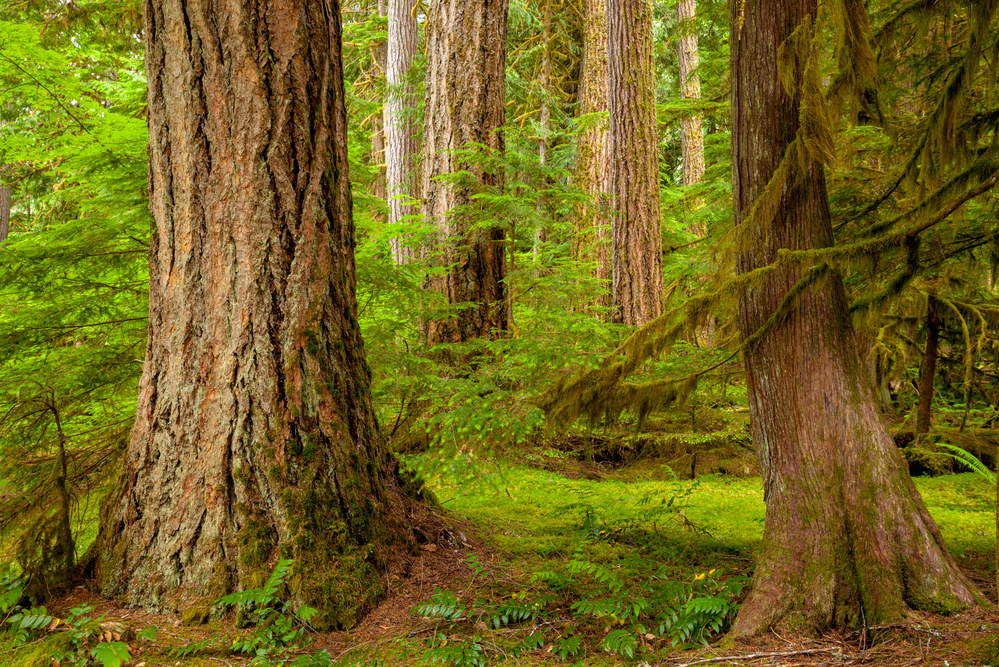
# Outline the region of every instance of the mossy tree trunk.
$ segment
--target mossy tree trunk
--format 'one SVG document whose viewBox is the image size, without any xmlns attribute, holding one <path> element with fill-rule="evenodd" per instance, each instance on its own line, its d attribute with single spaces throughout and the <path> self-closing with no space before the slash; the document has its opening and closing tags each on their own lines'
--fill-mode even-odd
<svg viewBox="0 0 999 667">
<path fill-rule="evenodd" d="M 443 295 L 449 305 L 462 307 L 455 315 L 427 323 L 427 340 L 432 344 L 466 341 L 475 337 L 494 337 L 496 332 L 506 330 L 508 323 L 504 289 L 506 239 L 503 228 L 478 219 L 481 206 L 472 197 L 477 191 L 504 186 L 502 167 L 491 168 L 455 153 L 478 143 L 499 154 L 505 148 L 501 130 L 505 115 L 505 71 L 508 0 L 431 0 L 425 25 L 428 64 L 424 121 L 422 175 L 422 214 L 437 227 L 436 240 L 431 251 L 447 272 L 430 280 L 430 287 Z M 440 178 L 464 170 L 471 172 L 472 179 Z"/>
<path fill-rule="evenodd" d="M 297 598 L 319 609 L 318 627 L 348 627 L 384 594 L 383 559 L 388 544 L 404 534 L 390 496 L 395 483 L 378 433 L 370 397 L 370 378 L 356 317 L 354 246 L 347 150 L 339 4 L 314 0 L 147 0 L 144 9 L 148 98 L 150 207 L 155 221 L 150 240 L 150 325 L 135 423 L 118 486 L 102 507 L 98 564 L 101 592 L 133 604 L 176 610 L 196 600 L 262 584 L 277 556 L 297 559 L 288 581 Z"/>
<path fill-rule="evenodd" d="M 612 278 L 610 232 L 611 225 L 608 204 L 610 157 L 608 146 L 608 126 L 606 121 L 601 120 L 587 125 L 577 136 L 577 162 L 575 177 L 577 186 L 592 197 L 592 201 L 579 207 L 573 244 L 573 255 L 576 260 L 594 262 L 593 277 L 607 285 L 592 304 L 603 314 L 612 304 L 610 287 Z M 581 114 L 606 114 L 609 108 L 608 89 L 608 59 L 607 4 L 605 0 L 586 0 L 583 30 L 584 51 L 582 60 L 578 98 Z"/>
<path fill-rule="evenodd" d="M 632 325 L 643 325 L 663 313 L 664 294 L 662 264 L 661 209 L 659 182 L 659 147 L 656 108 L 652 8 L 651 0 L 617 0 L 608 3 L 609 127 L 610 185 L 615 213 L 612 225 L 613 320 Z"/>
<path fill-rule="evenodd" d="M 916 431 L 917 435 L 928 433 L 930 427 L 932 415 L 932 401 L 938 354 L 939 335 L 940 325 L 937 310 L 937 300 L 931 295 L 927 296 L 927 310 L 925 323 L 926 335 L 926 340 L 922 362 L 920 369 Z"/>
<path fill-rule="evenodd" d="M 744 354 L 752 433 L 762 471 L 767 510 L 764 535 L 751 590 L 734 625 L 735 635 L 752 635 L 775 627 L 814 632 L 827 627 L 872 625 L 902 618 L 908 607 L 946 611 L 977 603 L 982 598 L 959 571 L 914 486 L 879 413 L 871 382 L 858 355 L 842 280 L 829 271 L 798 295 L 777 327 Z M 782 0 L 773 3 L 730 3 L 734 209 L 737 223 L 744 224 L 799 130 L 800 93 L 787 94 L 778 77 L 778 48 L 805 19 L 815 19 L 817 0 Z M 812 158 L 788 183 L 776 185 L 779 201 L 746 232 L 736 267 L 743 274 L 775 261 L 780 248 L 805 250 L 833 244 L 823 165 Z M 746 288 L 740 298 L 740 324 L 745 337 L 760 329 L 802 277 L 803 269 L 781 268 Z"/>
</svg>

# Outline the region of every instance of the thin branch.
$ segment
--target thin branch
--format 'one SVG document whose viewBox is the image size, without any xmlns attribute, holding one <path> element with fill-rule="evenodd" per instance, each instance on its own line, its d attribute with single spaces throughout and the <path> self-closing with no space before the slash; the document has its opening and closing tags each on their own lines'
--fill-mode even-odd
<svg viewBox="0 0 999 667">
<path fill-rule="evenodd" d="M 781 657 L 821 653 L 829 653 L 840 649 L 836 648 L 804 649 L 804 650 L 780 652 L 766 652 L 750 654 L 726 656 L 721 656 L 697 660 L 687 663 L 677 665 L 677 667 L 690 667 L 694 665 L 725 661 L 752 660 L 764 658 Z"/>
</svg>

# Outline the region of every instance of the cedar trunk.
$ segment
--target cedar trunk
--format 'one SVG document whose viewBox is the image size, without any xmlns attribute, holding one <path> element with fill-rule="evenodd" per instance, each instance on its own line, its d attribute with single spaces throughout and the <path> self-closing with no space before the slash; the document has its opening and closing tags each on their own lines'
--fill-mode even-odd
<svg viewBox="0 0 999 667">
<path fill-rule="evenodd" d="M 488 168 L 455 152 L 477 143 L 498 154 L 504 149 L 503 135 L 506 46 L 508 0 L 432 0 L 426 22 L 428 69 L 423 144 L 422 183 L 423 215 L 436 227 L 435 258 L 447 271 L 430 279 L 430 287 L 443 295 L 449 305 L 462 307 L 454 316 L 427 322 L 427 338 L 431 344 L 465 341 L 477 337 L 490 337 L 507 328 L 507 312 L 502 281 L 505 274 L 505 236 L 502 228 L 478 219 L 479 205 L 471 197 L 484 189 L 502 189 L 504 178 L 502 167 Z M 463 170 L 471 172 L 472 179 L 439 178 Z"/>
<path fill-rule="evenodd" d="M 577 163 L 575 178 L 578 188 L 591 196 L 591 201 L 580 206 L 576 217 L 576 230 L 573 243 L 573 255 L 576 260 L 594 263 L 593 275 L 604 287 L 593 305 L 603 314 L 611 307 L 611 282 L 612 278 L 610 233 L 611 225 L 608 206 L 610 155 L 608 148 L 608 122 L 602 118 L 598 121 L 590 123 L 577 137 Z M 608 90 L 607 0 L 586 0 L 586 11 L 584 17 L 584 47 L 579 95 L 580 114 L 607 114 L 609 109 Z"/>
<path fill-rule="evenodd" d="M 780 325 L 744 353 L 753 438 L 762 471 L 767 510 L 764 537 L 751 589 L 734 626 L 735 635 L 752 635 L 778 626 L 795 630 L 818 630 L 832 626 L 868 626 L 902 618 L 909 607 L 947 612 L 982 600 L 958 569 L 908 475 L 906 466 L 881 418 L 870 379 L 858 355 L 842 280 L 829 272 L 796 298 Z M 731 45 L 734 209 L 737 223 L 744 223 L 799 128 L 799 94 L 788 95 L 777 77 L 778 47 L 808 15 L 815 19 L 817 0 L 783 0 L 767 3 L 731 3 Z M 802 250 L 830 246 L 833 240 L 822 164 L 811 160 L 798 180 L 780 186 L 781 197 L 773 216 L 757 220 L 748 232 L 736 266 L 742 274 L 775 261 L 780 248 Z M 760 329 L 802 275 L 801 269 L 781 268 L 746 288 L 740 298 L 740 323 L 744 337 Z"/>
<path fill-rule="evenodd" d="M 643 325 L 663 313 L 663 284 L 658 142 L 654 73 L 651 0 L 609 0 L 608 8 L 609 117 L 610 191 L 614 197 L 613 205 L 616 210 L 612 225 L 612 289 L 615 320 L 629 325 Z"/>
<path fill-rule="evenodd" d="M 414 118 L 416 113 L 413 87 L 408 78 L 412 60 L 417 53 L 418 35 L 417 21 L 411 12 L 411 3 L 404 0 L 388 0 L 388 37 L 386 70 L 387 88 L 384 109 L 386 175 L 389 213 L 388 218 L 389 225 L 398 225 L 404 223 L 404 218 L 418 213 L 417 206 L 405 202 L 415 197 L 413 173 L 418 144 L 414 128 Z M 396 264 L 408 263 L 416 257 L 418 250 L 399 237 L 392 237 L 391 244 Z"/>
<path fill-rule="evenodd" d="M 354 243 L 348 175 L 339 4 L 309 0 L 147 0 L 144 9 L 148 98 L 150 207 L 155 222 L 150 241 L 150 326 L 135 423 L 118 486 L 102 507 L 98 567 L 102 592 L 133 604 L 175 610 L 240 589 L 261 586 L 278 556 L 297 559 L 287 581 L 297 598 L 319 609 L 318 627 L 348 627 L 384 594 L 385 547 L 401 533 L 389 495 L 395 484 L 377 429 L 369 391 L 370 378 L 356 317 Z"/>
<path fill-rule="evenodd" d="M 936 305 L 936 299 L 932 296 L 928 296 L 926 320 L 926 342 L 920 370 L 916 433 L 921 434 L 928 433 L 931 424 L 934 383 L 938 354 L 939 333 L 940 325 Z"/>
</svg>

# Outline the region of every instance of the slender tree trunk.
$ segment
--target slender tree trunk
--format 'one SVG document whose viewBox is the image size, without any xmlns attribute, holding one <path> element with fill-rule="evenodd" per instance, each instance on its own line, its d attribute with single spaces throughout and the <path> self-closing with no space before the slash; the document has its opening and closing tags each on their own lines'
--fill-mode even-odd
<svg viewBox="0 0 999 667">
<path fill-rule="evenodd" d="M 145 35 L 148 96 L 150 208 L 155 222 L 150 241 L 150 326 L 134 427 L 118 485 L 102 507 L 98 567 L 101 592 L 135 604 L 175 610 L 237 589 L 261 586 L 278 556 L 296 559 L 287 583 L 297 598 L 320 610 L 313 622 L 321 628 L 350 626 L 385 593 L 386 546 L 405 535 L 388 457 L 377 430 L 356 312 L 354 246 L 348 166 L 339 4 L 313 0 L 145 0 Z"/>
<path fill-rule="evenodd" d="M 426 22 L 428 64 L 422 173 L 423 214 L 437 228 L 436 251 L 440 264 L 449 267 L 444 275 L 432 278 L 429 286 L 444 295 L 449 305 L 467 304 L 454 316 L 429 322 L 426 330 L 430 344 L 464 341 L 476 337 L 490 337 L 507 328 L 507 310 L 504 299 L 505 239 L 502 227 L 475 225 L 478 205 L 471 196 L 483 188 L 501 188 L 505 179 L 501 170 L 489 170 L 454 153 L 474 142 L 500 153 L 503 149 L 505 62 L 508 0 L 432 0 Z M 466 169 L 473 172 L 476 184 L 437 177 Z"/>
<path fill-rule="evenodd" d="M 10 220 L 12 201 L 12 188 L 8 184 L 0 183 L 0 248 L 4 243 L 9 235 L 10 227 Z"/>
<path fill-rule="evenodd" d="M 606 121 L 590 125 L 577 136 L 577 163 L 575 178 L 578 187 L 592 196 L 592 202 L 580 207 L 577 214 L 573 253 L 577 260 L 594 262 L 594 277 L 606 286 L 593 305 L 601 312 L 611 307 L 611 281 L 612 277 L 610 236 L 611 222 L 608 210 L 610 155 L 608 148 L 608 127 Z M 607 113 L 609 108 L 608 89 L 608 63 L 607 0 L 586 0 L 584 20 L 584 48 L 579 96 L 580 114 Z"/>
<path fill-rule="evenodd" d="M 678 41 L 678 55 L 681 98 L 687 100 L 700 100 L 698 39 L 695 22 L 696 8 L 696 0 L 678 0 L 677 7 L 678 29 L 680 35 Z M 700 113 L 693 113 L 684 116 L 681 120 L 682 180 L 684 186 L 690 186 L 699 182 L 703 176 L 705 171 L 702 119 Z M 707 230 L 703 224 L 694 224 L 687 229 L 699 237 L 706 236 Z M 702 200 L 689 201 L 688 210 L 693 213 L 704 204 Z"/>
<path fill-rule="evenodd" d="M 763 542 L 750 592 L 734 625 L 735 635 L 752 635 L 775 627 L 809 631 L 828 627 L 872 625 L 904 617 L 908 606 L 941 611 L 954 610 L 983 600 L 955 565 L 914 486 L 878 410 L 870 378 L 859 357 L 848 313 L 848 301 L 839 275 L 829 270 L 803 290 L 786 310 L 780 304 L 804 275 L 801 269 L 783 267 L 746 287 L 740 298 L 740 324 L 745 337 L 759 330 L 779 307 L 783 316 L 775 328 L 744 353 L 752 433 L 762 472 L 767 512 Z M 786 94 L 777 75 L 778 48 L 803 21 L 816 19 L 817 0 L 780 0 L 768 3 L 730 3 L 734 209 L 736 222 L 743 225 L 799 130 L 800 93 Z M 771 215 L 754 221 L 736 263 L 740 275 L 775 261 L 780 248 L 804 250 L 832 245 L 833 239 L 822 163 L 809 158 L 805 172 L 791 176 L 790 183 L 776 185 L 779 198 Z M 810 45 L 807 34 L 798 41 Z"/>
<path fill-rule="evenodd" d="M 389 0 L 387 63 L 386 67 L 387 91 L 384 107 L 384 120 L 386 141 L 385 152 L 389 214 L 388 225 L 400 225 L 404 218 L 418 213 L 418 207 L 404 201 L 416 198 L 414 172 L 414 161 L 418 148 L 414 124 L 416 102 L 412 85 L 408 79 L 412 60 L 417 53 L 418 39 L 418 26 L 412 11 L 413 3 L 409 0 Z M 417 249 L 406 244 L 400 236 L 391 239 L 393 255 L 397 264 L 409 263 L 417 256 Z"/>
<path fill-rule="evenodd" d="M 663 313 L 663 296 L 662 253 L 658 147 L 652 33 L 652 5 L 650 0 L 608 0 L 609 97 L 610 131 L 609 135 L 610 171 L 610 189 L 616 211 L 612 224 L 614 320 L 631 325 L 643 325 Z"/>
<path fill-rule="evenodd" d="M 543 45 L 542 60 L 539 76 L 539 86 L 541 98 L 538 123 L 539 129 L 539 162 L 542 172 L 546 171 L 548 160 L 551 110 L 549 101 L 551 96 L 549 88 L 552 74 L 552 56 L 551 51 L 553 0 L 545 0 L 544 7 L 543 30 Z M 537 209 L 539 223 L 535 230 L 533 248 L 533 257 L 536 270 L 540 268 L 541 254 L 541 247 L 547 240 L 547 229 L 545 225 L 547 204 L 545 196 L 540 196 L 537 203 Z"/>
<path fill-rule="evenodd" d="M 928 296 L 926 320 L 926 343 L 920 372 L 919 385 L 919 397 L 917 409 L 917 422 L 915 432 L 920 435 L 929 432 L 932 414 L 932 401 L 938 354 L 939 331 L 940 325 L 936 305 L 936 299 L 931 295 Z"/>
<path fill-rule="evenodd" d="M 379 199 L 386 199 L 387 193 L 386 175 L 384 166 L 386 159 L 385 130 L 382 117 L 374 114 L 371 118 L 371 160 L 376 167 L 377 173 L 372 183 L 371 190 L 373 196 Z M 381 42 L 374 47 L 373 59 L 379 75 L 386 71 L 387 51 L 387 43 Z M 377 8 L 378 16 L 382 18 L 386 17 L 386 0 L 378 0 Z"/>
</svg>

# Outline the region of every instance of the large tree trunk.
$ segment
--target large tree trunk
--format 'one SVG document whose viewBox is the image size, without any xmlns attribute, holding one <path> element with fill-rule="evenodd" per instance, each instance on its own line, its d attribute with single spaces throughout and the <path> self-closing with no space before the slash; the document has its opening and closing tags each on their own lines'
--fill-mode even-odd
<svg viewBox="0 0 999 667">
<path fill-rule="evenodd" d="M 318 628 L 350 626 L 385 593 L 385 547 L 403 533 L 390 498 L 394 485 L 371 405 L 368 372 L 356 317 L 354 245 L 347 153 L 339 4 L 313 0 L 145 0 L 145 34 L 148 95 L 150 209 L 155 220 L 150 242 L 150 326 L 136 417 L 119 484 L 102 509 L 98 562 L 101 591 L 130 603 L 170 609 L 237 589 L 262 585 L 277 556 L 297 559 L 288 581 L 297 598 L 319 609 Z"/>
<path fill-rule="evenodd" d="M 751 589 L 734 626 L 735 635 L 752 635 L 776 626 L 799 630 L 819 630 L 826 627 L 873 625 L 903 617 L 908 606 L 948 612 L 982 599 L 958 570 L 908 475 L 906 467 L 880 416 L 870 379 L 858 355 L 842 280 L 831 271 L 799 294 L 775 328 L 744 353 L 753 438 L 762 471 L 767 510 L 764 537 Z M 777 74 L 778 48 L 805 19 L 815 20 L 817 0 L 783 0 L 767 3 L 730 3 L 734 206 L 736 222 L 743 225 L 799 129 L 799 92 L 785 93 Z M 788 183 L 777 184 L 779 199 L 771 215 L 755 220 L 737 259 L 741 275 L 775 261 L 780 248 L 802 250 L 830 246 L 833 240 L 822 164 L 811 158 L 804 173 L 791 175 Z M 740 324 L 745 337 L 760 329 L 804 274 L 798 269 L 778 269 L 747 287 L 740 298 Z"/>
<path fill-rule="evenodd" d="M 445 273 L 430 280 L 431 288 L 441 293 L 450 305 L 467 304 L 454 316 L 429 322 L 426 330 L 430 344 L 465 341 L 475 337 L 489 337 L 508 326 L 503 291 L 505 241 L 503 228 L 476 226 L 474 193 L 484 187 L 502 187 L 505 178 L 501 170 L 489 170 L 454 153 L 474 142 L 499 152 L 505 148 L 501 131 L 505 109 L 505 64 L 508 0 L 432 0 L 426 22 L 428 64 L 422 173 L 423 214 L 437 229 L 436 251 L 440 265 L 449 267 Z M 462 170 L 473 172 L 477 185 L 438 177 Z"/>
<path fill-rule="evenodd" d="M 611 306 L 611 253 L 610 234 L 611 222 L 608 213 L 610 154 L 608 150 L 608 129 L 606 121 L 588 125 L 577 137 L 577 163 L 575 178 L 577 186 L 592 197 L 591 202 L 578 208 L 572 256 L 577 260 L 594 262 L 594 277 L 607 285 L 593 305 L 603 312 Z M 579 95 L 580 114 L 607 113 L 609 108 L 608 91 L 608 63 L 607 0 L 586 0 L 586 10 L 584 16 L 584 48 Z"/>
<path fill-rule="evenodd" d="M 388 45 L 386 70 L 387 90 L 384 108 L 386 177 L 389 212 L 388 225 L 400 225 L 404 218 L 419 213 L 416 205 L 407 204 L 405 200 L 415 198 L 414 161 L 418 147 L 414 124 L 415 114 L 415 101 L 413 88 L 408 78 L 412 60 L 417 53 L 418 39 L 418 24 L 412 13 L 412 2 L 405 0 L 388 0 Z M 397 264 L 407 263 L 416 257 L 418 249 L 406 244 L 399 236 L 391 239 L 393 255 Z"/>
<path fill-rule="evenodd" d="M 609 135 L 610 171 L 610 190 L 614 197 L 613 205 L 616 210 L 612 225 L 613 253 L 613 294 L 614 320 L 632 325 L 643 325 L 663 312 L 662 252 L 658 146 L 652 31 L 652 5 L 650 0 L 610 0 L 608 4 L 609 93 L 610 131 Z"/>
<path fill-rule="evenodd" d="M 678 44 L 678 55 L 681 98 L 687 100 L 700 100 L 698 41 L 695 22 L 696 8 L 696 0 L 679 0 L 677 4 L 677 14 L 679 35 Z M 683 115 L 681 122 L 682 182 L 685 187 L 699 183 L 705 171 L 702 119 L 699 113 Z M 688 230 L 700 237 L 704 237 L 708 230 L 701 224 L 689 226 Z M 688 207 L 692 212 L 704 205 L 702 201 L 694 200 Z"/>
<path fill-rule="evenodd" d="M 939 331 L 940 327 L 935 298 L 930 294 L 927 298 L 926 331 L 926 342 L 920 371 L 918 404 L 917 409 L 917 422 L 915 431 L 918 435 L 928 433 L 930 426 L 932 414 L 932 401 L 938 354 Z"/>
</svg>

